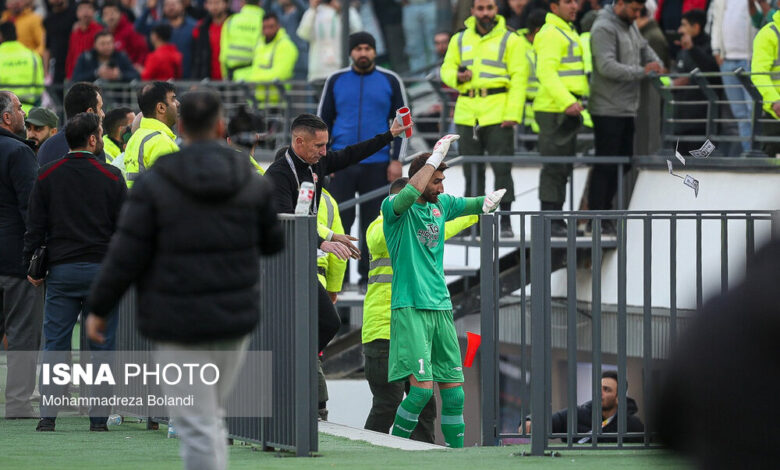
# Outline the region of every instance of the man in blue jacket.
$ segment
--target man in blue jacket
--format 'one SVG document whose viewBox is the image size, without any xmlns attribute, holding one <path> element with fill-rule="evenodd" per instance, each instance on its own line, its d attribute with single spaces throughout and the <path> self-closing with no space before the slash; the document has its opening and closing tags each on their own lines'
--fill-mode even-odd
<svg viewBox="0 0 780 470">
<path fill-rule="evenodd" d="M 407 105 L 406 95 L 401 78 L 391 71 L 375 65 L 376 53 L 374 36 L 366 32 L 357 32 L 349 36 L 349 43 L 352 66 L 331 74 L 326 81 L 318 111 L 319 115 L 328 126 L 332 137 L 331 146 L 332 150 L 339 150 L 372 136 L 386 132 L 398 109 Z M 343 202 L 387 184 L 402 176 L 402 167 L 399 157 L 407 142 L 398 137 L 393 142 L 359 164 L 337 172 L 330 183 L 329 191 L 338 202 Z M 359 235 L 362 253 L 368 253 L 364 234 L 371 222 L 378 216 L 381 203 L 381 197 L 360 204 L 360 226 Z M 368 278 L 368 257 L 363 257 L 358 264 L 361 286 L 366 286 Z M 345 231 L 349 233 L 355 218 L 355 209 L 340 212 Z"/>
<path fill-rule="evenodd" d="M 126 54 L 115 49 L 114 38 L 113 34 L 105 30 L 98 32 L 95 36 L 93 49 L 82 53 L 79 57 L 73 73 L 72 81 L 77 82 L 83 81 L 90 82 L 100 79 L 108 81 L 116 81 L 127 82 L 140 79 L 140 75 Z"/>
</svg>

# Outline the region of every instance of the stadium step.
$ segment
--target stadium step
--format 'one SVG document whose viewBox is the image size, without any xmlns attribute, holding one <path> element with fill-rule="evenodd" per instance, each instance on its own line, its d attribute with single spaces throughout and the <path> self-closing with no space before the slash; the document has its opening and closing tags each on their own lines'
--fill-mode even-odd
<svg viewBox="0 0 780 470">
<path fill-rule="evenodd" d="M 446 447 L 421 442 L 368 430 L 356 428 L 327 421 L 318 421 L 319 432 L 330 435 L 347 438 L 351 440 L 355 440 L 364 441 L 377 446 L 392 448 L 403 450 L 412 451 L 441 450 L 446 449 Z"/>
</svg>

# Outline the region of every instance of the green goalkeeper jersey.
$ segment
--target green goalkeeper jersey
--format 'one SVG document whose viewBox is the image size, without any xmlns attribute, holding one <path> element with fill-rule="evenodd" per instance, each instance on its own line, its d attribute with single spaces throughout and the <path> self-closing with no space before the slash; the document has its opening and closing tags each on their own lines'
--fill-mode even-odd
<svg viewBox="0 0 780 470">
<path fill-rule="evenodd" d="M 452 306 L 444 275 L 443 265 L 444 243 L 444 228 L 445 222 L 461 216 L 481 213 L 482 198 L 464 198 L 443 194 L 439 195 L 437 204 L 413 202 L 405 211 L 401 207 L 400 214 L 396 213 L 400 206 L 394 203 L 395 198 L 413 192 L 419 197 L 419 192 L 409 184 L 400 194 L 390 196 L 382 202 L 383 227 L 393 270 L 391 308 L 396 309 L 408 307 L 427 310 L 451 310 Z"/>
</svg>

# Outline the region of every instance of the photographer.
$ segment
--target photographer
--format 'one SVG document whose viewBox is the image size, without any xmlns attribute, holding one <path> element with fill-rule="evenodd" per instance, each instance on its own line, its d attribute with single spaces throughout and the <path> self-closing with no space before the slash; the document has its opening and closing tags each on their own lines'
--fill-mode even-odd
<svg viewBox="0 0 780 470">
<path fill-rule="evenodd" d="M 114 35 L 107 31 L 101 31 L 95 35 L 93 50 L 82 53 L 78 60 L 71 80 L 75 82 L 82 81 L 92 82 L 98 80 L 131 82 L 129 81 L 141 79 L 139 74 L 126 54 L 115 49 Z"/>
</svg>

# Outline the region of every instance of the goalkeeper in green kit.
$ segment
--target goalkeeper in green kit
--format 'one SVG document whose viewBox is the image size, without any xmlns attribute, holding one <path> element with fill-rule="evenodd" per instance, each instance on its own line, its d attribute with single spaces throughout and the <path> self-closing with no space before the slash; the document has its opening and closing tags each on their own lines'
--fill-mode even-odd
<svg viewBox="0 0 780 470">
<path fill-rule="evenodd" d="M 461 356 L 452 314 L 452 307 L 443 269 L 444 235 L 444 223 L 461 216 L 492 212 L 497 208 L 505 190 L 501 189 L 483 197 L 465 198 L 442 194 L 444 175 L 447 165 L 442 162 L 452 142 L 458 139 L 459 135 L 448 135 L 437 141 L 432 154 L 423 154 L 412 161 L 409 170 L 410 182 L 398 194 L 389 196 L 382 202 L 383 227 L 393 268 L 388 381 L 410 380 L 410 392 L 398 407 L 391 434 L 408 438 L 416 427 L 419 415 L 433 394 L 433 382 L 438 382 L 442 401 L 441 426 L 447 447 L 463 447 L 465 424 L 463 418 L 464 396 Z"/>
</svg>

